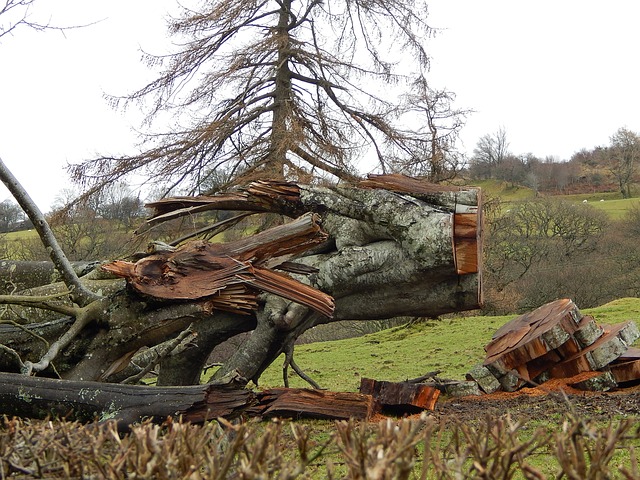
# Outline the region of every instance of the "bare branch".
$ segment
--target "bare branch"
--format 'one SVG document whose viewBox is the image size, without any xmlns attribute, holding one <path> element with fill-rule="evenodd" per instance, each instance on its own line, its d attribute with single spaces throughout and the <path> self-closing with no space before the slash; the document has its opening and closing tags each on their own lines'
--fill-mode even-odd
<svg viewBox="0 0 640 480">
<path fill-rule="evenodd" d="M 158 346 L 153 352 L 153 358 L 149 360 L 148 364 L 137 373 L 121 381 L 122 384 L 135 384 L 151 371 L 155 366 L 159 364 L 162 359 L 177 351 L 181 345 L 192 340 L 197 336 L 192 329 L 192 324 L 186 329 L 184 330 L 175 338 Z"/>
<path fill-rule="evenodd" d="M 11 305 L 17 305 L 25 307 L 36 308 L 56 312 L 64 315 L 73 316 L 77 315 L 77 307 L 74 307 L 57 303 L 51 303 L 50 301 L 64 296 L 68 296 L 69 292 L 63 292 L 65 293 L 48 296 L 31 296 L 9 295 L 0 295 L 0 304 Z"/>
<path fill-rule="evenodd" d="M 45 370 L 57 356 L 59 352 L 69 345 L 74 338 L 92 321 L 96 320 L 106 308 L 108 304 L 106 298 L 100 301 L 96 301 L 84 307 L 76 309 L 76 320 L 64 335 L 50 345 L 49 349 L 38 362 L 34 363 L 29 361 L 24 362 L 24 366 L 22 373 L 26 375 Z"/>
<path fill-rule="evenodd" d="M 149 100 L 147 127 L 166 114 L 175 119 L 173 131 L 162 135 L 148 131 L 143 135 L 142 153 L 120 158 L 103 157 L 70 167 L 72 178 L 91 190 L 136 171 L 144 170 L 156 181 L 196 193 L 201 181 L 215 171 L 222 171 L 237 184 L 265 178 L 307 182 L 304 176 L 321 173 L 324 177 L 353 180 L 355 176 L 352 159 L 375 150 L 379 166 L 385 171 L 423 157 L 434 130 L 402 128 L 396 103 L 401 100 L 401 90 L 388 96 L 376 95 L 370 85 L 374 81 L 388 91 L 388 86 L 406 88 L 412 79 L 398 68 L 398 52 L 406 51 L 413 58 L 412 75 L 422 76 L 430 63 L 423 42 L 432 32 L 425 22 L 426 8 L 423 0 L 349 0 L 338 5 L 316 0 L 298 2 L 291 0 L 243 2 L 238 0 L 216 0 L 205 4 L 198 10 L 183 9 L 182 15 L 171 22 L 170 33 L 180 36 L 181 43 L 173 54 L 147 57 L 148 64 L 164 69 L 156 79 L 127 97 L 111 99 L 114 106 Z M 453 136 L 447 139 L 447 148 L 453 148 Z"/>
<path fill-rule="evenodd" d="M 37 0 L 4 0 L 0 5 L 0 41 L 4 36 L 12 35 L 17 28 L 24 27 L 37 31 L 48 31 L 52 30 L 64 33 L 65 31 L 93 25 L 98 22 L 74 26 L 57 26 L 53 25 L 48 22 L 44 23 L 31 19 L 31 9 Z"/>
<path fill-rule="evenodd" d="M 80 281 L 71 264 L 60 247 L 45 217 L 26 191 L 0 158 L 0 178 L 22 208 L 32 222 L 52 261 L 60 273 L 65 284 L 71 292 L 71 296 L 75 302 L 82 306 L 85 306 L 99 298 L 99 297 L 85 287 Z"/>
</svg>

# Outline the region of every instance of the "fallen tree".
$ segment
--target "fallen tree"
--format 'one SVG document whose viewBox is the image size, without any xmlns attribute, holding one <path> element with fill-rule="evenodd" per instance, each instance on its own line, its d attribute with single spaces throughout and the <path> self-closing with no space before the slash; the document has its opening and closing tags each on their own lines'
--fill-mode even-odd
<svg viewBox="0 0 640 480">
<path fill-rule="evenodd" d="M 284 375 L 290 367 L 306 378 L 292 357 L 295 339 L 312 326 L 337 320 L 383 319 L 401 315 L 428 316 L 478 308 L 481 303 L 481 214 L 479 190 L 433 185 L 401 175 L 375 176 L 354 186 L 324 187 L 278 182 L 255 182 L 245 188 L 212 196 L 166 199 L 149 205 L 155 211 L 144 228 L 178 217 L 209 210 L 230 210 L 242 213 L 208 229 L 219 231 L 254 213 L 276 213 L 294 220 L 234 242 L 218 244 L 196 239 L 173 245 L 153 244 L 148 254 L 134 262 L 116 260 L 81 278 L 61 253 L 25 192 L 13 192 L 37 228 L 63 281 L 46 289 L 47 294 L 1 295 L 0 303 L 54 312 L 57 318 L 29 325 L 11 319 L 0 327 L 0 371 L 50 376 L 77 381 L 137 382 L 153 366 L 160 364 L 159 385 L 197 384 L 209 353 L 217 345 L 240 332 L 252 332 L 231 358 L 213 375 L 213 383 L 232 376 L 257 383 L 262 372 L 280 355 L 285 353 Z M 126 287 L 118 279 L 104 280 L 103 275 L 126 278 Z"/>
</svg>

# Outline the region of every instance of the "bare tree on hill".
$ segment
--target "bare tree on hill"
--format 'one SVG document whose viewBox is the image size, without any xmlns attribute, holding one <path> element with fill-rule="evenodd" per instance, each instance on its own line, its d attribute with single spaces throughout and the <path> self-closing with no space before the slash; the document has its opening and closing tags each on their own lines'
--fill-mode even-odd
<svg viewBox="0 0 640 480">
<path fill-rule="evenodd" d="M 638 170 L 638 165 L 640 162 L 640 137 L 634 132 L 626 128 L 620 128 L 610 138 L 611 145 L 609 150 L 610 158 L 610 171 L 616 180 L 623 198 L 631 198 L 631 191 L 630 187 Z"/>
<path fill-rule="evenodd" d="M 498 166 L 506 160 L 509 155 L 509 143 L 507 139 L 507 134 L 505 129 L 501 127 L 494 134 L 487 134 L 479 139 L 473 153 L 471 160 L 471 173 L 477 178 L 491 178 Z"/>
</svg>

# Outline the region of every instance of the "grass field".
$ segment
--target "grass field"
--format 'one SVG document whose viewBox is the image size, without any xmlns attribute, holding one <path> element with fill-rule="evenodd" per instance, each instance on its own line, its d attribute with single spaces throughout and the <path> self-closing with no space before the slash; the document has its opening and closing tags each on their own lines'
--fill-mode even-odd
<svg viewBox="0 0 640 480">
<path fill-rule="evenodd" d="M 629 199 L 620 199 L 599 201 L 591 203 L 592 207 L 602 210 L 609 215 L 610 218 L 615 220 L 622 219 L 630 209 L 640 207 L 640 199 L 636 198 Z"/>
<path fill-rule="evenodd" d="M 297 346 L 295 352 L 296 362 L 324 388 L 341 391 L 357 391 L 362 376 L 379 380 L 399 381 L 418 377 L 432 371 L 441 370 L 440 377 L 463 380 L 465 373 L 484 358 L 484 346 L 490 341 L 493 334 L 500 326 L 516 316 L 478 316 L 450 318 L 441 320 L 430 320 L 387 330 L 357 338 Z M 628 320 L 640 321 L 640 298 L 623 298 L 597 308 L 580 310 L 585 314 L 591 314 L 599 323 L 612 324 Z M 261 378 L 261 386 L 283 386 L 281 361 L 276 361 Z M 295 387 L 308 387 L 298 376 L 290 373 L 290 386 Z"/>
</svg>

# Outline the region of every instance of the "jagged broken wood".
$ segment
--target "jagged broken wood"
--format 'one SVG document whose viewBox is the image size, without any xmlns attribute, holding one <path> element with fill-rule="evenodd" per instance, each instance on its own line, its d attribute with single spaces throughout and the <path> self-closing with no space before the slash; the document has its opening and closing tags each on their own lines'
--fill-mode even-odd
<svg viewBox="0 0 640 480">
<path fill-rule="evenodd" d="M 148 256 L 136 262 L 116 261 L 102 266 L 103 270 L 127 279 L 129 284 L 138 292 L 153 298 L 163 300 L 194 300 L 207 299 L 212 309 L 244 314 L 250 313 L 258 308 L 257 296 L 260 291 L 269 292 L 313 309 L 324 316 L 331 317 L 334 309 L 333 298 L 290 277 L 270 270 L 264 264 L 280 257 L 294 255 L 326 240 L 327 236 L 320 228 L 317 216 L 307 214 L 289 223 L 232 243 L 211 243 L 203 241 L 194 241 L 186 244 L 181 248 Z"/>
<path fill-rule="evenodd" d="M 258 415 L 262 417 L 313 418 L 322 419 L 351 419 L 370 420 L 380 409 L 374 398 L 370 395 L 348 392 L 334 392 L 322 390 L 279 388 L 265 390 L 257 394 L 258 402 L 247 410 L 248 414 Z"/>
</svg>

